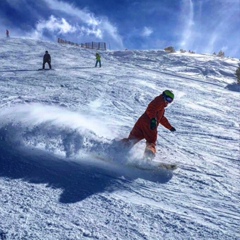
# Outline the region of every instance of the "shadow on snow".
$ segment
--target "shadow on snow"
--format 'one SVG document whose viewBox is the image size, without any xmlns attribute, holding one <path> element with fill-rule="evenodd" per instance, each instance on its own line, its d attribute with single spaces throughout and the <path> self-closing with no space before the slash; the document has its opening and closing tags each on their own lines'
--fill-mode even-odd
<svg viewBox="0 0 240 240">
<path fill-rule="evenodd" d="M 30 69 L 32 70 L 28 69 L 22 69 L 14 70 L 8 69 L 10 70 L 1 70 L 0 72 L 23 72 L 32 71 L 36 71 L 39 69 Z"/>
<path fill-rule="evenodd" d="M 94 194 L 106 191 L 112 191 L 120 186 L 125 182 L 130 183 L 135 179 L 139 178 L 160 183 L 167 183 L 172 177 L 172 173 L 168 171 L 151 172 L 124 166 L 118 166 L 116 167 L 102 163 L 95 164 L 91 161 L 69 161 L 48 153 L 44 151 L 35 149 L 29 149 L 15 148 L 16 145 L 6 142 L 2 139 L 0 142 L 0 150 L 1 154 L 0 159 L 0 177 L 5 177 L 13 179 L 21 179 L 25 181 L 38 184 L 39 183 L 48 184 L 49 187 L 56 188 L 61 188 L 63 191 L 60 197 L 59 201 L 63 203 L 72 203 L 80 201 Z"/>
</svg>

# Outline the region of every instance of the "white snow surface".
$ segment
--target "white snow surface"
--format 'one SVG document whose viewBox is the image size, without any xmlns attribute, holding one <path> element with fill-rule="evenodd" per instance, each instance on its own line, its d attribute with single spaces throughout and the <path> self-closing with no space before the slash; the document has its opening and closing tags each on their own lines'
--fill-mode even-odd
<svg viewBox="0 0 240 240">
<path fill-rule="evenodd" d="M 88 239 L 130 240 L 185 239 L 240 239 L 240 200 L 239 145 L 240 87 L 236 83 L 235 72 L 240 60 L 209 55 L 182 53 L 169 54 L 162 51 L 110 51 L 100 52 L 102 56 L 102 68 L 95 68 L 95 51 L 68 45 L 25 39 L 11 39 L 0 39 L 0 166 L 0 240 L 25 239 L 63 240 Z M 173 133 L 161 126 L 158 127 L 157 161 L 167 163 L 177 163 L 178 169 L 172 172 L 162 170 L 148 171 L 129 166 L 129 163 L 146 164 L 140 160 L 144 150 L 145 141 L 138 143 L 126 157 L 120 150 L 115 155 L 107 150 L 114 144 L 114 140 L 127 137 L 136 120 L 145 110 L 150 101 L 166 89 L 171 89 L 175 94 L 175 100 L 166 110 L 166 116 L 177 131 Z M 51 54 L 53 71 L 38 71 L 42 66 L 42 58 L 46 49 Z"/>
</svg>

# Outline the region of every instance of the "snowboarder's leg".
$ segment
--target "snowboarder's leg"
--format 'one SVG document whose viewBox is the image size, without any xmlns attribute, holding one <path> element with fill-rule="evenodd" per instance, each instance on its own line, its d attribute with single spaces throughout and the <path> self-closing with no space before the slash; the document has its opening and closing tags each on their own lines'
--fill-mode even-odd
<svg viewBox="0 0 240 240">
<path fill-rule="evenodd" d="M 130 150 L 135 144 L 141 140 L 142 139 L 138 139 L 133 136 L 129 135 L 129 136 L 130 137 L 126 138 L 120 140 L 121 144 L 125 149 L 129 149 Z"/>
<path fill-rule="evenodd" d="M 146 147 L 144 153 L 144 158 L 151 160 L 155 157 L 156 151 L 156 143 L 152 143 L 146 142 Z"/>
<path fill-rule="evenodd" d="M 51 69 L 51 63 L 52 62 L 48 61 L 49 69 Z"/>
<path fill-rule="evenodd" d="M 43 69 L 45 69 L 45 63 L 47 62 L 43 62 L 42 70 Z"/>
<path fill-rule="evenodd" d="M 121 140 L 122 145 L 126 148 L 130 150 L 134 145 L 143 139 L 144 139 L 144 137 L 142 133 L 142 132 L 140 124 L 142 122 L 138 120 L 131 131 L 128 137 Z"/>
<path fill-rule="evenodd" d="M 145 129 L 144 133 L 144 137 L 146 140 L 146 147 L 144 153 L 144 158 L 146 158 L 150 160 L 151 160 L 155 157 L 156 151 L 157 134 L 157 129 L 153 130 L 152 130 L 148 127 L 149 128 Z"/>
<path fill-rule="evenodd" d="M 130 146 L 131 147 L 141 140 L 144 139 L 146 139 L 146 146 L 144 156 L 151 159 L 155 157 L 156 151 L 157 131 L 157 129 L 153 130 L 150 129 L 150 125 L 148 121 L 146 121 L 145 115 L 142 115 L 135 124 L 129 135 L 127 139 L 123 139 L 124 142 L 125 140 L 125 144 Z"/>
</svg>

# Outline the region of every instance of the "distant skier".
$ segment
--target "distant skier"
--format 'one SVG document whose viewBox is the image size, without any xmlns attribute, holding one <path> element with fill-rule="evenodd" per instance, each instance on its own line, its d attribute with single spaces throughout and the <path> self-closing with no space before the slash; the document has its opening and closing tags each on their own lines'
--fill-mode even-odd
<svg viewBox="0 0 240 240">
<path fill-rule="evenodd" d="M 96 53 L 96 62 L 95 67 L 97 67 L 98 63 L 100 68 L 101 66 L 101 57 L 99 53 Z"/>
<path fill-rule="evenodd" d="M 50 70 L 51 68 L 51 57 L 49 53 L 47 52 L 49 51 L 45 51 L 45 53 L 43 57 L 43 64 L 42 69 L 45 69 L 45 64 L 48 63 L 49 67 Z"/>
<path fill-rule="evenodd" d="M 147 159 L 154 159 L 156 152 L 157 132 L 157 128 L 159 123 L 173 132 L 177 130 L 169 123 L 168 119 L 164 116 L 165 110 L 168 104 L 172 102 L 174 98 L 174 94 L 169 90 L 165 90 L 165 91 L 150 102 L 146 110 L 143 114 L 137 121 L 134 126 L 129 135 L 128 138 L 122 139 L 121 141 L 125 147 L 130 148 L 142 139 L 146 139 L 146 146 L 144 156 Z"/>
<path fill-rule="evenodd" d="M 9 30 L 6 30 L 6 37 L 9 37 Z"/>
</svg>

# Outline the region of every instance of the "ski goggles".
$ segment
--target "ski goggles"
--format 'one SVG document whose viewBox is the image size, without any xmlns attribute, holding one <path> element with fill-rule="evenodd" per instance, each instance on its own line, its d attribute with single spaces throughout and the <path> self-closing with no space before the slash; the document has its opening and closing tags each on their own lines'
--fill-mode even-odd
<svg viewBox="0 0 240 240">
<path fill-rule="evenodd" d="M 165 100 L 166 102 L 170 103 L 174 100 L 173 99 L 167 96 L 166 95 Z"/>
</svg>

